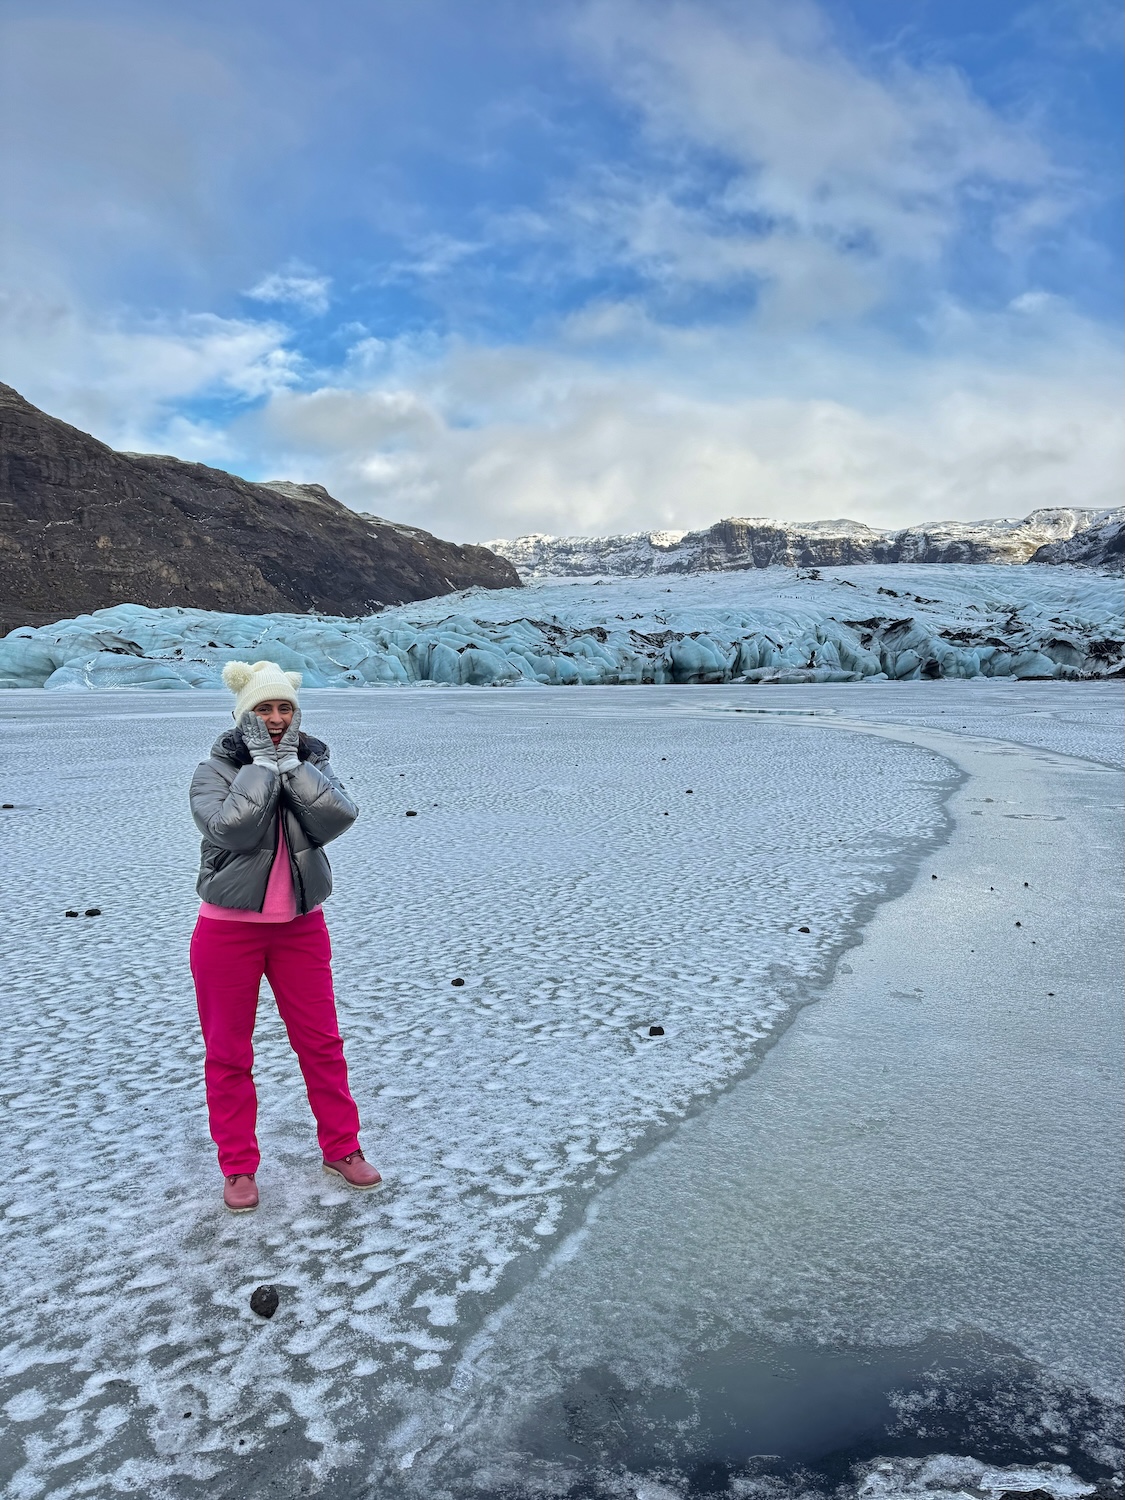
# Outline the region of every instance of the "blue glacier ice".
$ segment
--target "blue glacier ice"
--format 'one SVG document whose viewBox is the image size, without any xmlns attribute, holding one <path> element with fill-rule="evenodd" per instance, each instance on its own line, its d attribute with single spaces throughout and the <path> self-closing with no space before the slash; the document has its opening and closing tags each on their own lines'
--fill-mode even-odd
<svg viewBox="0 0 1125 1500">
<path fill-rule="evenodd" d="M 1107 677 L 1122 672 L 1125 629 L 1122 580 L 1076 567 L 947 565 L 860 566 L 819 572 L 781 568 L 675 577 L 553 580 L 511 590 L 475 590 L 353 618 L 293 614 L 245 615 L 124 604 L 38 628 L 20 627 L 0 641 L 0 687 L 49 689 L 218 687 L 223 664 L 233 658 L 269 658 L 303 673 L 308 686 L 439 684 L 462 686 L 760 682 L 783 683 L 990 677 L 1043 678 Z"/>
</svg>

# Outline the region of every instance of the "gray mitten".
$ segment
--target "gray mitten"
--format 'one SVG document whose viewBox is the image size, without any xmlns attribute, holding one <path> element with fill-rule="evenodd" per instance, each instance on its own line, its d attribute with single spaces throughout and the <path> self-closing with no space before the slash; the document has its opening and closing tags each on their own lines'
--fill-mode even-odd
<svg viewBox="0 0 1125 1500">
<path fill-rule="evenodd" d="M 297 769 L 300 763 L 298 753 L 301 712 L 299 706 L 295 705 L 291 722 L 283 734 L 276 748 L 277 764 L 279 772 L 289 772 Z"/>
<path fill-rule="evenodd" d="M 274 771 L 278 769 L 277 752 L 263 720 L 250 709 L 242 715 L 238 722 L 238 727 L 254 764 L 264 766 Z"/>
</svg>

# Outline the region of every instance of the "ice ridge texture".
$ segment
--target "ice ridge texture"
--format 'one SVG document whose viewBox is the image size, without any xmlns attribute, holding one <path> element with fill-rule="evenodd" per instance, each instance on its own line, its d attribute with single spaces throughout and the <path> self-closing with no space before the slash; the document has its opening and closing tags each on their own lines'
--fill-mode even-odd
<svg viewBox="0 0 1125 1500">
<path fill-rule="evenodd" d="M 551 581 L 511 590 L 471 590 L 436 599 L 355 618 L 284 614 L 243 615 L 126 604 L 41 627 L 20 627 L 0 641 L 0 688 L 217 688 L 223 664 L 232 658 L 269 658 L 304 674 L 307 686 L 573 684 L 805 683 L 938 678 L 1091 678 L 1121 675 L 1125 658 L 1123 584 L 1113 577 L 1077 567 L 925 564 L 836 568 L 827 573 L 780 568 L 668 578 Z"/>
</svg>

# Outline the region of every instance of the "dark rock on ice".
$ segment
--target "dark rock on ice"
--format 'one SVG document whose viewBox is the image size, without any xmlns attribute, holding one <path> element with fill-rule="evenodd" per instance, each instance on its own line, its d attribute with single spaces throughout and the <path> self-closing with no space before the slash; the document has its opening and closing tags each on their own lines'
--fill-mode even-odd
<svg viewBox="0 0 1125 1500">
<path fill-rule="evenodd" d="M 101 909 L 96 907 L 92 907 L 85 910 L 85 917 L 94 917 L 102 915 Z"/>
<path fill-rule="evenodd" d="M 665 1031 L 662 1025 L 650 1025 L 648 1033 L 650 1037 L 665 1036 Z"/>
<path fill-rule="evenodd" d="M 415 817 L 419 814 L 414 810 L 407 810 L 405 814 L 406 817 Z"/>
<path fill-rule="evenodd" d="M 74 909 L 69 909 L 65 911 L 65 916 L 69 918 L 71 917 L 76 918 L 79 916 L 79 912 Z"/>
<path fill-rule="evenodd" d="M 463 987 L 465 983 L 464 979 L 460 977 L 456 977 L 451 980 L 451 985 L 454 987 Z"/>
<path fill-rule="evenodd" d="M 10 803 L 3 803 L 2 806 L 4 810 L 14 810 L 14 804 Z"/>
<path fill-rule="evenodd" d="M 250 1307 L 253 1312 L 264 1319 L 270 1319 L 275 1313 L 279 1305 L 279 1296 L 277 1291 L 272 1285 L 261 1285 L 252 1292 L 250 1299 Z"/>
<path fill-rule="evenodd" d="M 798 928 L 798 932 L 807 934 L 810 933 L 810 927 L 802 925 Z"/>
</svg>

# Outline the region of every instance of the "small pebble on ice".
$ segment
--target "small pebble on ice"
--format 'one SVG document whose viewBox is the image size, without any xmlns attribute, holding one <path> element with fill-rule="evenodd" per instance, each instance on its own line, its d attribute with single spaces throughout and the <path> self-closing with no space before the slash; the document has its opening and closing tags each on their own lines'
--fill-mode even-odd
<svg viewBox="0 0 1125 1500">
<path fill-rule="evenodd" d="M 466 981 L 461 977 L 456 977 L 451 980 L 451 985 L 454 987 L 463 987 Z"/>
<path fill-rule="evenodd" d="M 96 907 L 92 907 L 85 910 L 85 917 L 94 917 L 102 915 L 101 909 Z"/>
<path fill-rule="evenodd" d="M 1018 920 L 1014 923 L 1016 927 L 1021 927 L 1022 923 Z"/>
<path fill-rule="evenodd" d="M 252 1293 L 250 1299 L 250 1307 L 253 1312 L 264 1319 L 270 1319 L 277 1310 L 279 1303 L 279 1296 L 277 1291 L 272 1285 L 260 1285 Z"/>
<path fill-rule="evenodd" d="M 13 810 L 15 804 L 9 803 L 2 804 L 4 810 Z"/>
<path fill-rule="evenodd" d="M 936 874 L 932 874 L 931 877 L 932 880 L 937 880 L 938 878 Z"/>
<path fill-rule="evenodd" d="M 810 928 L 803 925 L 798 928 L 798 932 L 806 934 L 810 933 Z"/>
<path fill-rule="evenodd" d="M 79 912 L 74 909 L 68 909 L 65 913 L 66 918 L 72 917 L 76 918 L 79 916 Z"/>
<path fill-rule="evenodd" d="M 665 1033 L 663 1026 L 659 1025 L 650 1025 L 649 1030 L 649 1036 L 652 1037 L 663 1036 Z"/>
<path fill-rule="evenodd" d="M 406 810 L 405 816 L 409 817 L 413 817 L 417 816 L 417 812 L 414 810 Z"/>
</svg>

